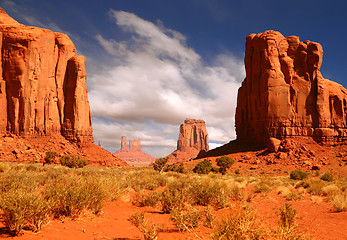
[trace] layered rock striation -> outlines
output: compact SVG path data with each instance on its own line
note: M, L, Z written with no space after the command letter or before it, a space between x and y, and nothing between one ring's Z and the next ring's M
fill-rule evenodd
M320 44L308 41L300 42L299 37L295 36L284 37L281 33L274 31L267 31L263 33L249 35L246 39L245 66L246 70L246 77L239 89L235 121L236 125L237 141L265 146L269 138L273 137L281 139L289 137L302 136L311 137L318 142L332 143L347 140L347 90L339 84L323 78L320 69L322 62L323 51Z
M180 124L180 130L178 139L177 144L177 150L170 154L169 158L171 162L179 162L186 161L190 159L194 158L202 151L207 152L209 149L208 140L208 136L205 123L203 120L193 119L185 119L184 124Z
M70 141L80 143L93 142L91 117L86 84L85 57L76 55L76 48L68 36L62 33L56 33L46 29L21 25L6 14L3 9L0 9L0 116L0 133L10 132L22 136L49 136L57 134L63 136Z

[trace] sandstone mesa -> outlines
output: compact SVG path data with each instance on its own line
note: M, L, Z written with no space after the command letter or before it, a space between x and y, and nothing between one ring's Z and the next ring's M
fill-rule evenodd
M347 90L337 83L323 78L320 69L322 63L323 51L320 44L308 41L300 42L299 37L295 36L284 37L281 33L274 31L267 31L263 33L249 35L246 39L245 61L246 77L238 92L237 106L235 119L236 125L237 141L240 142L266 146L270 137L281 139L300 136L312 137L315 141L330 144L347 140Z

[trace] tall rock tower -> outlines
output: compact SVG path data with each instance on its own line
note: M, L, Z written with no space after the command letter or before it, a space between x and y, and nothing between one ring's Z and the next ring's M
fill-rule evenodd
M251 143L264 146L270 137L281 138L303 136L313 137L316 141L329 143L347 140L347 90L339 84L323 78L319 70L322 64L323 51L320 44L308 41L300 42L299 37L294 36L284 37L281 33L274 31L267 31L263 33L249 35L246 39L246 48L245 57L246 77L238 92L236 115L235 119L236 125L237 141Z
M177 150L170 154L169 157L171 162L179 162L186 161L192 158L194 158L198 155L200 151L208 151L209 149L208 140L208 136L204 120L192 119L186 119L183 124L180 125L180 129L179 136L177 143Z
M70 141L80 143L93 142L92 127L86 82L85 60L84 56L77 56L75 46L67 35L40 28L27 26L20 24L6 14L4 10L0 8L0 128L0 132L10 132L22 136L62 135Z

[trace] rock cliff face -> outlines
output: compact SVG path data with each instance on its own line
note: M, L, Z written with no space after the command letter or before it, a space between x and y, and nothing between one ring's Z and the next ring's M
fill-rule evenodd
M192 158L194 158L198 155L200 151L208 151L209 149L208 140L208 136L204 120L190 119L186 119L184 123L180 125L180 129L179 136L177 144L177 150L170 154L169 157L171 162L179 162L186 161Z
M299 37L294 36L284 37L281 33L274 31L267 31L263 33L249 35L246 39L246 48L245 57L246 77L239 89L235 121L236 125L237 141L251 143L265 146L270 137L282 139L287 137L308 136L319 142L333 143L347 139L347 90L337 83L323 78L319 70L322 64L323 51L320 44L308 41L300 42Z
M77 56L75 46L67 35L40 28L25 26L15 21L0 8L0 118L0 132L10 132L22 136L41 136L62 135L70 141L80 143L93 142L92 129L86 83L85 58L81 56Z
M121 139L121 149L117 151L114 154L115 156L132 165L146 165L151 163L155 161L155 157L152 156L142 151L141 146L141 141L140 139L132 140L129 141L129 150L127 147L127 143L126 136L122 136Z

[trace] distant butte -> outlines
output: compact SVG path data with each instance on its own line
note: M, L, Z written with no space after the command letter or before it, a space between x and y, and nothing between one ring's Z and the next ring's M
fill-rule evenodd
M121 139L121 149L115 152L114 155L131 165L147 165L155 161L156 158L142 151L141 145L141 141L140 139L132 140L129 141L129 150L127 147L127 143L126 136L122 136Z
M170 162L181 162L186 161L190 159L196 158L201 151L206 153L209 149L208 140L208 136L204 120L192 119L186 119L183 124L180 125L180 129L177 144L177 150L176 150L168 156Z

